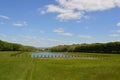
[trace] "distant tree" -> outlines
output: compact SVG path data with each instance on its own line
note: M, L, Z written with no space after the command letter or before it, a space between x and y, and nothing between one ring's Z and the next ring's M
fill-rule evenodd
M79 44L67 45L63 45L57 46L50 48L50 51L55 52L90 52L94 53L92 52L97 53L120 53L120 42L111 42L107 43L97 43L89 44L83 43L85 44Z
M0 51L36 51L37 49L37 48L30 46L25 46L20 44L12 43L7 42L0 40Z

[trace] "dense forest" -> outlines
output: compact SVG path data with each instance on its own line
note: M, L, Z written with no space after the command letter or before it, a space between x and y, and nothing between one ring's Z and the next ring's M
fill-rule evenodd
M50 48L44 49L45 50L44 51L59 52L81 52L96 53L120 53L120 42L110 42L108 43L95 43L89 44L83 43L85 44L80 44L66 45L61 45ZM11 43L4 41L0 40L0 51L37 51L38 49L34 47L30 46L26 46L19 44L15 43ZM43 50L39 50L42 51L43 51Z
M0 51L34 51L38 50L34 47L30 46L26 46L19 44L14 43L10 43L5 41L0 40Z
M83 44L79 44L67 45L61 45L50 48L50 51L53 52L82 52L97 53L120 53L120 42L110 42L108 43L99 43L85 44L87 43Z

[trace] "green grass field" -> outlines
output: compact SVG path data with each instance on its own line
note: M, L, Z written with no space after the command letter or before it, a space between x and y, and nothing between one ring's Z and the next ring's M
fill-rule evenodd
M0 52L0 80L120 80L120 55L118 54L101 54L85 53L87 54L79 53L68 53L74 55L81 56L78 58L30 58L30 54L32 53L24 53L17 56L12 57L9 55L14 54L18 52ZM66 54L68 54L67 52Z

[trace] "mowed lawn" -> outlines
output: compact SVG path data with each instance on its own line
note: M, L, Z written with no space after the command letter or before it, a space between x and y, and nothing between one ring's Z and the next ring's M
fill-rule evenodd
M0 80L120 80L120 55L118 54L101 54L85 53L87 54L81 53L69 53L74 55L81 56L78 58L31 58L30 55L32 53L28 53L26 52L17 56L14 56L12 57L9 55L17 53L15 52L0 52Z

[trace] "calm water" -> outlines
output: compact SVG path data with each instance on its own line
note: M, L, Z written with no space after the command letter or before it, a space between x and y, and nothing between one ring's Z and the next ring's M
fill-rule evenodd
M65 54L61 53L57 53L47 52L41 52L37 53L34 53L30 56L34 58L40 57L44 57L42 58L48 57L52 58L53 56L53 58L58 57L65 57L63 58L71 57L75 57L72 55Z

